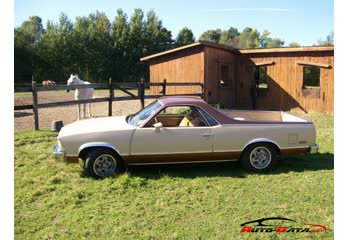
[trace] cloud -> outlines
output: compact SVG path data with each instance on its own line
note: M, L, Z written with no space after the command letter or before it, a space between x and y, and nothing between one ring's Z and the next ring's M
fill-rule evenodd
M201 11L206 12L238 12L249 11L254 12L252 11L259 12L288 12L289 10L290 9L280 8L225 8L223 9L204 9Z

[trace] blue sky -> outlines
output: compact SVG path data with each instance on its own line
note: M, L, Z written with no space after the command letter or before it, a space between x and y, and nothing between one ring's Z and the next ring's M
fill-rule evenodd
M88 0L84 1L78 0L42 1L44 0L14 0L14 26L17 27L30 16L37 15L43 18L44 28L47 20L57 21L60 13L64 12L73 22L77 16L85 16L97 10L105 12L112 22L118 8L122 8L130 18L135 8L140 8L145 12L153 8L162 21L164 26L172 32L173 37L176 37L179 31L182 27L186 26L192 30L197 40L201 33L209 29L213 29L220 28L225 30L232 26L237 28L240 32L247 26L258 29L261 33L264 29L269 29L272 37L279 37L287 43L296 41L305 46L309 46L317 42L318 39L326 37L334 28L334 5L333 0L324 0L320 1L306 0L281 1L273 0L242 0L230 1L226 0L204 1L185 1L181 0L173 1L162 1L158 0L150 1L131 0L127 1L109 0L98 0L100 1Z
M197 41L201 33L209 29L213 29L220 28L225 30L232 26L237 28L240 32L247 26L258 29L261 33L265 28L270 31L272 37L279 37L287 43L294 41L298 42L304 46L309 46L317 42L318 39L326 37L334 28L334 5L333 0L323 0L317 1L299 0L287 1L267 0L263 1L253 0L242 0L230 1L224 0L208 1L204 0L200 1L185 1L181 0L173 1L159 1L161 0L147 1L133 0L129 1L107 0L92 1L70 0L51 1L35 0L14 0L14 25L17 27L30 16L37 15L43 19L44 28L47 20L57 21L60 13L64 12L73 22L77 16L85 16L97 10L105 12L111 22L116 15L116 10L121 7L130 18L135 8L141 8L145 13L152 8L162 21L164 26L172 32L173 37L176 37L179 31L182 27L186 26L192 30Z

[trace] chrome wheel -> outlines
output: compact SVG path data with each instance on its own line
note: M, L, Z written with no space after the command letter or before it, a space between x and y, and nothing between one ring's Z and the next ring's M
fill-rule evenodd
M93 166L93 170L96 174L97 175L103 178L106 177L111 176L115 171L117 166L117 162L115 158L112 156L108 154L105 154L98 156L94 162Z
M250 156L250 162L253 167L257 169L262 169L266 168L270 164L272 157L270 150L267 148L262 146L258 146L251 151Z

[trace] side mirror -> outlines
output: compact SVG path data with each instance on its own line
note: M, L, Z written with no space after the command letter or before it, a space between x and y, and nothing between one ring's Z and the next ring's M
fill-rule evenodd
M160 130L163 126L161 122L158 122L153 125L155 127L154 131L156 132L160 132Z

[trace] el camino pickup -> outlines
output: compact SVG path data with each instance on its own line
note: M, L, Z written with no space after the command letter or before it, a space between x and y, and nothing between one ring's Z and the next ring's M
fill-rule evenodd
M276 164L276 156L318 152L318 146L315 142L316 138L315 127L313 123L285 112L229 110L219 110L212 107L201 99L188 97L163 97L152 103L138 113L127 116L119 116L99 118L77 121L62 128L57 138L58 142L54 151L55 156L68 162L81 162L87 175L97 178L104 178L123 171L128 165L145 164L159 164L239 160L243 168L251 171L262 172L270 170Z

